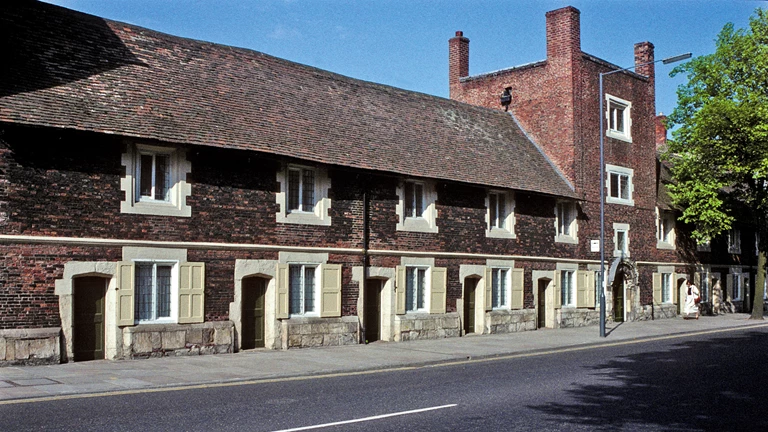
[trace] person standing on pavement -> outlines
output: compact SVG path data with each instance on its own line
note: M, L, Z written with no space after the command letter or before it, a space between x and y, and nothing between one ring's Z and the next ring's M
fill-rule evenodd
M695 319L699 319L699 309L698 302L699 304L700 294L698 288L693 284L692 284L690 280L686 280L687 288L687 293L685 302L684 313L684 319L690 319L694 318L690 315L695 315Z

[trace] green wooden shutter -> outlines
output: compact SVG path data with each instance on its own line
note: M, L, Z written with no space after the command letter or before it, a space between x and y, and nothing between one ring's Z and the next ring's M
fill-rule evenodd
M320 317L341 317L341 293L342 271L342 266L338 264L325 264L320 266L321 274L321 294Z
M562 305L561 286L561 270L555 270L554 273L554 309L560 309Z
M406 278L406 266L396 266L396 284L395 288L396 296L396 314L401 315L406 313L406 291L407 287Z
M446 310L447 273L447 268L431 267L430 299L429 312L433 314L444 314Z
M179 279L179 310L178 323L202 323L204 320L204 293L205 267L204 263L184 262L179 265L180 276Z
M489 267L485 267L484 272L484 295L485 293L484 306L486 312L492 310L492 277L493 269Z
M511 299L510 307L513 309L522 309L524 306L524 269L520 268L512 268L511 271Z
M658 304L662 304L662 275L659 273L652 273L653 299L653 303Z
M135 267L133 262L118 262L116 271L117 295L117 326L131 326L135 324L134 315L135 304L134 295Z
M276 319L284 319L289 318L289 264L277 264L276 283L277 292L276 299Z
M580 308L584 308L593 306L595 304L589 305L589 274L592 271L584 270L577 270L575 275L576 277L576 307Z

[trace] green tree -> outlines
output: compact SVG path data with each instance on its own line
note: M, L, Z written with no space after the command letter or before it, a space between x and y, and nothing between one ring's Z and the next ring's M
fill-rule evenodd
M735 29L732 23L727 23L717 37L715 53L698 57L673 69L670 75L686 74L688 82L679 86L677 92L678 104L668 119L668 126L679 126L673 133L664 157L672 162L672 172L676 183L669 188L674 202L684 210L681 220L694 226L693 238L700 241L712 238L731 228L735 220L748 218L758 231L758 267L751 319L762 319L766 256L768 241L768 10L757 9L751 18L748 29Z

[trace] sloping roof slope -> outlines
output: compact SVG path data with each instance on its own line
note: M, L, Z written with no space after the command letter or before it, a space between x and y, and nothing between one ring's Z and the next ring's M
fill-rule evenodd
M0 69L0 121L85 130L179 143L251 150L328 164L390 172L405 175L472 183L570 197L575 196L570 185L507 114L436 97L353 79L249 50L181 38L29 0L0 7L0 32L5 66Z

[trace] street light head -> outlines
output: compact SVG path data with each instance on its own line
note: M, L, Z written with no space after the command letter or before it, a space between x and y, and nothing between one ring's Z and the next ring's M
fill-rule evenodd
M691 58L692 57L692 53L688 52L690 53L687 53L663 59L662 62L664 64L668 64L673 63Z

